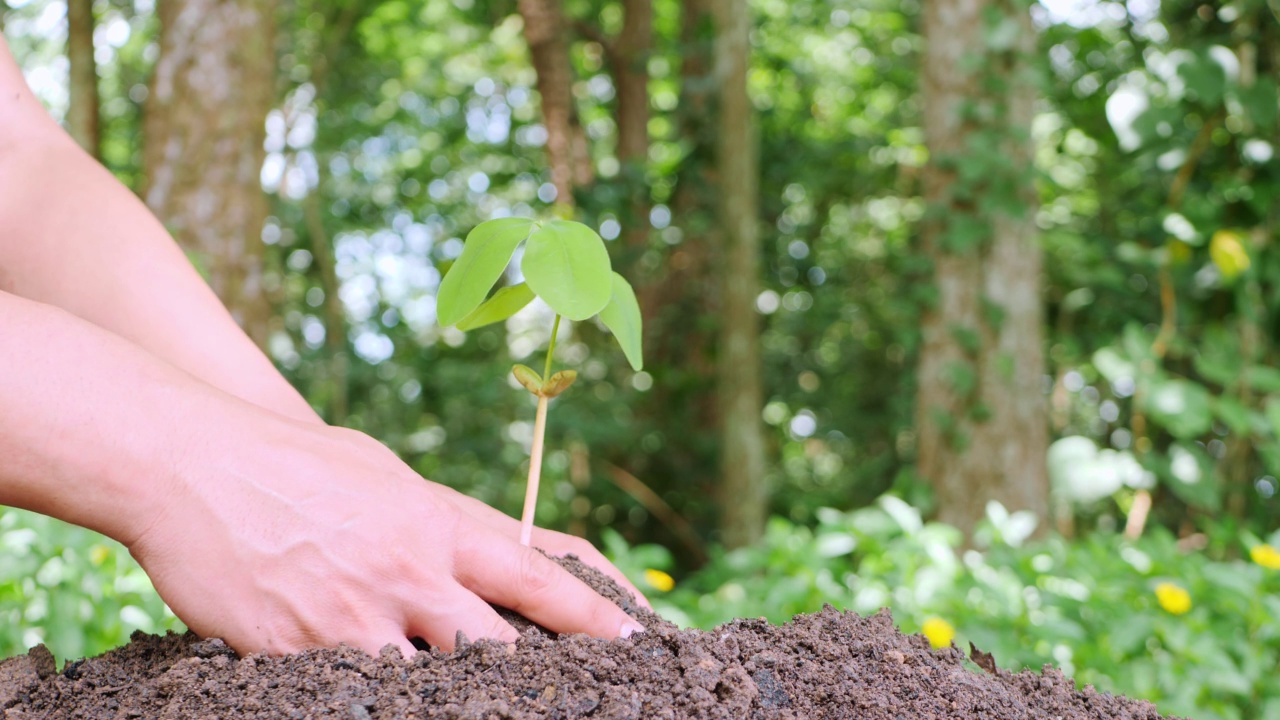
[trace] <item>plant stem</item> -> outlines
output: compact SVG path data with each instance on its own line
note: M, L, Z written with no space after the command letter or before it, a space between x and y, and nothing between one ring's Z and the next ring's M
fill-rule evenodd
M555 317L553 328L551 334L549 346L546 357L543 377L544 381L550 378L553 356L556 345L556 341L561 320L561 317L558 313Z
M530 546L539 485L545 433L548 398L544 395L539 395L538 400L526 492L521 521L521 545ZM561 316L557 313L553 326L543 374L544 381L550 378L552 363Z
M539 486L548 399L544 396L540 396L538 400L528 479L526 487L526 493L521 522L521 544L526 547L530 545Z

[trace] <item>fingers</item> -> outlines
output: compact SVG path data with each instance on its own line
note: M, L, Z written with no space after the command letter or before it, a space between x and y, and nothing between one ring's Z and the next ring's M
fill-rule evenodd
M554 556L577 555L582 561L607 575L635 597L637 602L647 609L652 610L652 606L640 590L632 583L590 543L582 539L552 531L534 528L533 545ZM468 514L509 538L518 538L519 522L482 502L448 488L450 499L454 501Z
M451 652L455 647L458 632L462 632L471 641L486 638L513 643L519 636L518 632L497 614L492 607L478 596L460 585L455 585L441 594L441 600L428 607L422 607L408 618L408 634L419 637L431 644Z
M535 529L533 536L533 544L554 556L576 555L582 562L605 574L634 596L638 604L652 611L652 606L640 590L597 549L586 540L549 530Z
M399 625L387 622L381 624L370 632L364 640L350 643L353 647L357 647L374 658L378 657L382 649L388 645L393 645L397 647L405 659L411 659L417 652Z
M489 528L477 526L476 531L463 538L458 548L455 571L460 582L481 597L514 611L552 631L562 633L584 633L606 639L629 636L645 629L614 604L599 595L554 562L533 549L525 547Z

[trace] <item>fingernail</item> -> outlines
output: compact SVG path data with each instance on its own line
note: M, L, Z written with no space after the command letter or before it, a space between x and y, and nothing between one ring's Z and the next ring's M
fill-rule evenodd
M620 637L624 639L629 638L634 634L638 632L642 633L645 632L645 627L634 621L628 621L622 625L620 632Z

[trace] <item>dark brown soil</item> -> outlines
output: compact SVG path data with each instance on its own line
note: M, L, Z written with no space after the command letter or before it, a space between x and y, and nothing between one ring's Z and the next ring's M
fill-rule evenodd
M886 611L868 618L827 609L777 627L758 620L738 620L709 632L679 629L635 606L611 584L574 561L564 563L638 617L649 630L630 639L607 642L580 636L553 637L531 626L514 646L484 641L463 645L454 653L424 652L407 661L389 647L376 659L348 648L311 651L290 657L238 657L219 641L172 634L162 637L137 634L128 645L96 658L68 663L59 674L53 657L43 647L0 663L0 716L7 720L125 720L133 718L265 718L362 720L400 718L446 718L460 720L583 718L646 720L689 718L905 720L948 718L1003 720L1161 720L1152 704L1081 690L1055 670L1016 673L974 669L958 649L932 650L924 638L899 634Z

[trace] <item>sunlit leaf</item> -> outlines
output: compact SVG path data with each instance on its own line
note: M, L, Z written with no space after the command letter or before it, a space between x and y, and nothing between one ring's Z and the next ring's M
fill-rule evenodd
M467 331L505 320L523 308L535 298L534 293L524 282L518 285L502 288L477 308L457 323L457 327L461 330Z
M586 225L571 221L555 220L543 224L529 237L521 267L530 288L560 315L575 321L584 320L600 312L610 300L612 289L610 261L602 239Z
M1221 502L1220 485L1214 476L1212 460L1195 444L1175 444L1170 449L1168 455L1157 460L1164 483L1178 498L1193 506L1213 510L1219 509Z
M504 218L485 222L473 229L467 236L462 253L441 282L437 297L437 315L440 325L447 327L460 321L479 306L505 269L520 242L528 236L533 220L521 218Z
M1211 259L1226 280L1232 280L1250 268L1250 258L1243 244L1239 233L1227 230L1220 230L1213 235L1210 244L1209 251Z
M1212 424L1213 419L1210 394L1204 386L1186 380L1167 380L1154 383L1149 394L1145 399L1146 408L1152 418L1176 437L1184 439L1194 438L1208 431Z
M638 372L643 368L642 341L643 337L641 312L634 292L630 285L622 276L615 272L612 276L612 294L609 303L600 313L600 319L613 334L622 348L631 367Z
M1276 124L1278 109L1280 109L1280 99L1277 95L1277 88L1275 83L1270 77L1257 77L1252 85L1238 88L1236 92L1248 115L1258 127L1260 131L1264 134L1271 130Z
M1247 367L1244 372L1244 379L1249 386L1256 390L1269 393L1280 392L1280 369L1263 365Z

